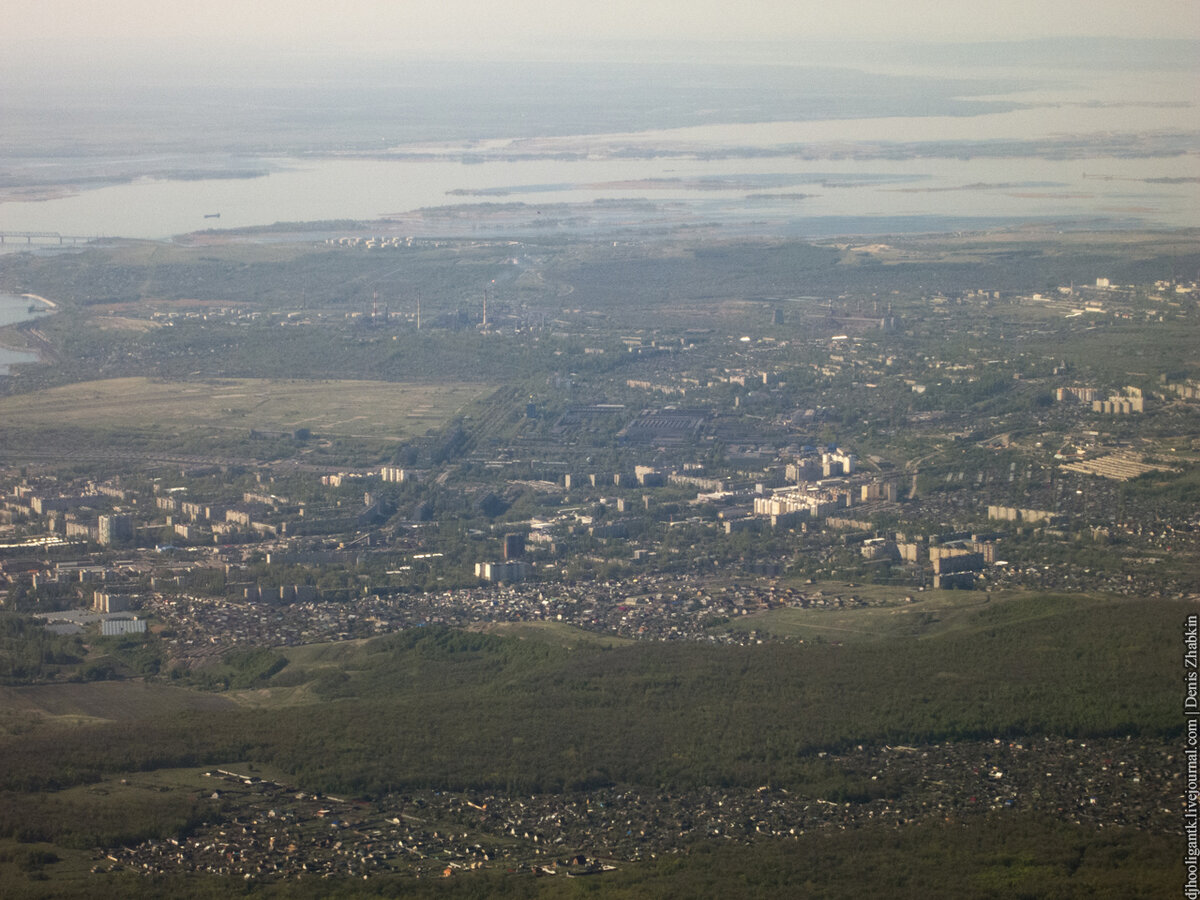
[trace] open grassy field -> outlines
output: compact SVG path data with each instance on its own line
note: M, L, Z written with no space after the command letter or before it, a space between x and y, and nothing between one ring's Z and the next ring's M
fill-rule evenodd
M180 432L217 429L291 431L307 427L314 436L349 437L400 441L443 425L454 413L491 390L490 386L471 383L415 384L363 381L244 379L209 379L198 381L168 381L138 377L93 381L0 399L0 419L11 429L69 428L106 429L118 424L130 430L156 429Z
M177 713L190 709L219 710L232 707L228 697L204 693L164 684L130 680L84 683L44 684L25 686L0 686L0 707L7 713L20 714L52 724L85 724L103 721L122 721Z
M1009 625L1035 621L1061 613L1064 604L1068 602L1084 611L1090 603L1097 608L1108 608L1121 602L1118 598L1074 594L1068 599L1030 594L1018 591L986 593L970 591L906 591L887 586L866 585L825 591L828 596L854 597L884 604L867 608L784 608L766 611L732 620L726 628L730 630L769 632L773 636L832 643L924 639L958 633L967 634L995 628L998 623Z
M590 632L565 623L553 621L532 621L530 622L497 622L486 626L485 631L503 636L525 639L543 640L567 648L592 648L599 647L607 649L635 644L633 640L606 634Z

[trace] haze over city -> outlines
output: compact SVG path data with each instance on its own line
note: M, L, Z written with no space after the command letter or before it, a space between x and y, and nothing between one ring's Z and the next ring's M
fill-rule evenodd
M1133 5L1122 0L1075 0L1050 4L1026 0L954 3L926 0L897 4L883 0L854 0L834 5L817 2L754 2L734 5L707 0L685 3L624 0L603 4L541 0L496 3L459 0L438 3L373 0L343 5L275 0L250 4L224 0L185 4L124 0L98 5L56 0L10 0L5 9L6 42L14 53L58 62L64 46L93 60L139 50L168 57L181 51L223 51L236 47L318 53L444 53L466 55L518 52L560 53L595 42L760 41L850 40L946 42L951 41L1024 40L1051 37L1200 38L1200 15L1191 0L1147 0Z

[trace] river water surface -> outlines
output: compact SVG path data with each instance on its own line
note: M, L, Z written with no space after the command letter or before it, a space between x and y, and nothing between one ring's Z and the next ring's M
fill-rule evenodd
M41 303L26 297L9 294L0 293L0 328L46 315L49 311L44 309ZM0 375L9 373L11 365L19 363L36 362L38 358L36 353L8 349L0 343Z
M340 219L370 220L424 208L517 202L529 206L606 201L639 201L673 209L676 220L754 223L767 230L820 232L824 220L894 223L907 218L918 231L924 222L1057 221L1105 227L1200 227L1200 130L1195 83L1165 73L1077 73L1069 82L1002 98L1027 104L1022 108L971 116L936 115L717 125L633 133L513 140L505 139L389 148L373 158L277 158L257 160L270 174L252 178L144 179L42 200L0 202L0 231L159 239L192 231Z

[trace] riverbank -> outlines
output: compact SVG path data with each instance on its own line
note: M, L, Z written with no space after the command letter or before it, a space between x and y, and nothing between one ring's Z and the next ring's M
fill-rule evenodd
M57 303L41 296L30 293L26 293L19 296L45 304L49 308L57 311L59 308Z
M26 293L21 295L11 294L0 294L0 375L10 375L12 365L45 362L51 348L47 342L31 328L25 326L46 315L60 311L59 303L36 294ZM39 304L46 309L38 308Z

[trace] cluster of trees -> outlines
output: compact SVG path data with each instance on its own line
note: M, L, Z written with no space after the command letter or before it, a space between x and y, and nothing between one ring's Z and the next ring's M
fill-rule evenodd
M113 792L104 788L43 793L0 792L0 839L10 838L21 844L52 844L60 848L82 850L131 844L150 839L182 836L203 821L211 819L222 812L220 804L202 802L193 792L161 791L144 787L139 790Z
M43 623L13 612L0 612L0 684L22 684L41 680L66 668L80 663L85 654L80 638L57 635L46 630Z

